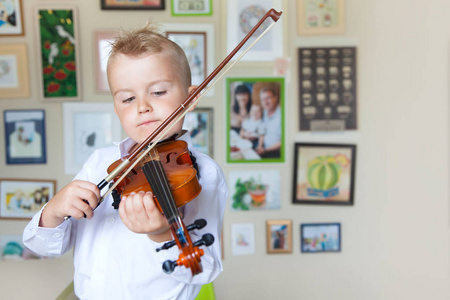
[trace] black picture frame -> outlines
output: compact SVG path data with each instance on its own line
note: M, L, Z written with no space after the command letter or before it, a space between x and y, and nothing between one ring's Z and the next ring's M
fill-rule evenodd
M356 145L352 144L301 143L295 143L294 155L293 200L293 204L316 204L339 205L354 205L354 200L355 170L356 164Z
M306 224L300 224L300 249L302 253L318 253L337 252L341 252L342 245L341 230L341 223L308 223Z
M4 110L5 145L6 161L7 164L45 164L47 160L46 149L45 116L45 110Z
M143 2L141 1L133 1L134 5L129 5L123 4L118 2L116 5L107 3L112 1L105 0L101 0L101 9L104 10L165 10L165 0L161 0L159 1L159 5L143 5L145 4L140 5L139 6L137 2ZM125 1L120 1L123 2Z

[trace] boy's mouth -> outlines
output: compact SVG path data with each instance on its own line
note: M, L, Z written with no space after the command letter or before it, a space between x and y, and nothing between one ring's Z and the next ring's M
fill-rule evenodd
M138 127L152 125L156 123L156 121L148 120L150 121L145 121L139 124L138 123Z

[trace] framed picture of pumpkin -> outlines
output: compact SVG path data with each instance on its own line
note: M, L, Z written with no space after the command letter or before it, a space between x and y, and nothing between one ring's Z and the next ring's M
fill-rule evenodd
M308 143L295 143L295 155L293 193L293 203L306 204L354 205L354 200L355 171L356 157L356 145L348 144L330 144Z
M78 46L79 35L77 29L78 24L76 8L71 6L38 7L36 14L38 26L36 28L39 45L38 46L39 62L39 71L41 98L45 101L64 101L81 100L80 81L79 55L80 49Z

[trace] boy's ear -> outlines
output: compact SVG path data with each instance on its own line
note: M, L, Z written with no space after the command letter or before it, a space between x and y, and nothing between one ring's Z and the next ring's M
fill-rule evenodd
M199 98L200 94L198 94L195 98L192 103L189 107L189 112L193 111L196 108L198 104L199 103L195 101ZM189 97L193 92L194 94L195 90L199 87L197 86L193 85L189 87L188 91Z

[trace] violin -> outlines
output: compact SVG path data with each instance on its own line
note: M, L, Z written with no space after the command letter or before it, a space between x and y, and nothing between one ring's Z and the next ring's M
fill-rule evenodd
M189 157L187 147L175 142L159 144L159 142L172 127L183 118L191 104L199 101L201 97L209 91L219 80L228 71L245 55L278 20L282 13L271 8L261 19L239 44L177 109L140 145L128 156L112 164L108 169L108 175L96 186L101 190L112 181L113 182L108 191L100 198L99 206L107 195L115 190L122 197L132 192L145 191L152 191L158 207L167 218L174 241L169 241L155 251L165 250L176 245L181 252L177 260L173 261L168 260L163 263L163 269L166 273L170 273L178 266L184 266L191 270L192 276L202 272L201 259L205 252L199 246L210 246L214 241L214 237L210 234L204 234L201 239L193 243L188 231L195 229L200 229L206 226L206 221L201 219L186 227L177 208L187 203L196 197L201 192L201 187L197 180L192 167L192 161ZM213 85L209 86L201 96L196 97L231 60L262 24L269 17L274 21L219 77Z

